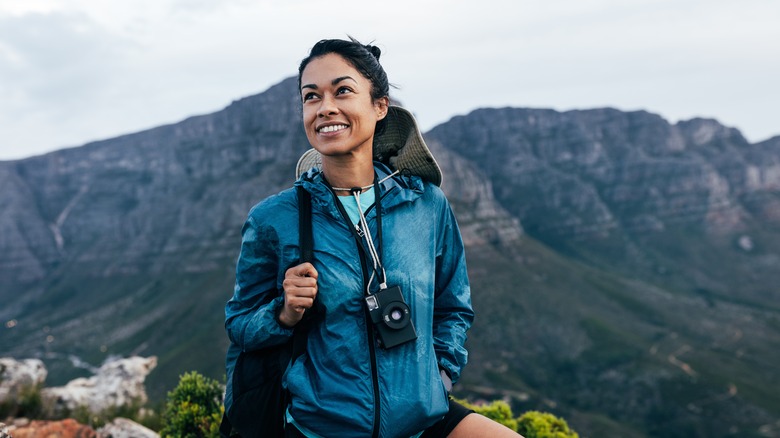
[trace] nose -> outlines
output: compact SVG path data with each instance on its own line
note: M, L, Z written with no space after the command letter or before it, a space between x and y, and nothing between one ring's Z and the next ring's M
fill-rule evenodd
M329 115L338 114L338 108L334 97L328 94L327 94L322 97L320 101L320 105L317 113L319 117L324 117Z

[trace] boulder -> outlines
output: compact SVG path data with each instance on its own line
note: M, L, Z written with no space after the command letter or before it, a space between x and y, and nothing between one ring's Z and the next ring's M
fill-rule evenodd
M72 411L80 407L86 407L91 413L99 413L110 408L144 404L148 399L144 385L145 378L157 364L157 358L153 356L148 358L133 357L116 360L103 364L93 377L75 379L62 387L46 388L42 390L42 396L55 413L65 411Z
M37 359L27 359L19 361L12 358L0 358L0 403L8 400L15 399L20 392L26 388L41 386L45 380L47 375L47 371L42 361Z
M150 429L147 428L126 418L115 418L112 422L97 430L97 434L98 438L159 438L159 434Z

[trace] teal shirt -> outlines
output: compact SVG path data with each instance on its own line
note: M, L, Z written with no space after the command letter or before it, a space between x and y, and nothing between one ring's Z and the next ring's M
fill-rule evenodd
M356 198L351 194L348 196L336 196L344 207L349 217L354 225L360 222ZM369 207L375 203L375 192L373 186L370 189L360 194L360 201L363 212L365 214Z

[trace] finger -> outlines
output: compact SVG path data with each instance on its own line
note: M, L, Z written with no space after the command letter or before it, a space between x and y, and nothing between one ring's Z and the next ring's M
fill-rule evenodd
M309 288L317 290L317 280L309 277L290 277L283 280L283 288L285 292L292 291L296 289L305 289Z
M302 312L306 309L310 309L313 305L314 299L309 297L295 297L288 301L288 306L297 312Z
M318 276L318 272L311 263L306 262L288 269L284 277L292 276L299 277L308 277L316 279Z
M317 288L292 288L286 291L286 295L288 299L299 298L313 299L316 298L317 292Z

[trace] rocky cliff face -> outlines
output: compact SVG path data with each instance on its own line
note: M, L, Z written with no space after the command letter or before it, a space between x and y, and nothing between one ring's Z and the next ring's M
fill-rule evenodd
M0 163L0 203L9 207L0 212L0 277L15 284L38 283L64 262L90 266L99 261L101 276L155 270L210 271L226 259L234 257L237 232L250 207L259 200L292 184L296 160L309 146L301 127L298 98L293 79L289 79L259 95L236 101L221 112L191 118L177 124L20 161ZM471 204L476 201L486 204L493 203L489 182L479 176L460 158L447 156L448 152L441 148L438 153L447 172L451 174L451 194ZM494 205L483 216L507 215ZM518 225L510 220L505 224L515 229L508 234L516 236ZM460 183L464 178L469 181L468 187Z
M17 281L39 280L51 272L53 267L67 260L85 264L100 259L104 275L153 266L167 269L186 260L188 270L210 269L210 261L228 255L213 249L212 243L224 240L228 222L233 224L237 215L243 215L253 201L289 183L292 173L283 163L292 162L306 147L306 141L297 122L297 97L291 83L285 82L261 95L235 102L222 112L188 119L181 123L20 161L0 163L0 176L3 180L2 203L7 206L0 217L3 239L0 244L0 273ZM190 254L185 260L177 259L183 254Z
M656 115L641 111L626 113L611 109L561 112L542 110L505 108L477 110L467 116L457 117L433 129L427 136L444 144L462 156L475 162L494 184L497 199L511 211L532 234L560 238L606 235L619 229L634 233L662 231L671 224L688 224L715 232L738 230L756 214L760 220L772 220L779 212L773 207L759 207L753 203L759 193L778 189L777 139L754 145L749 144L737 130L725 127L713 120L696 119L672 125Z

